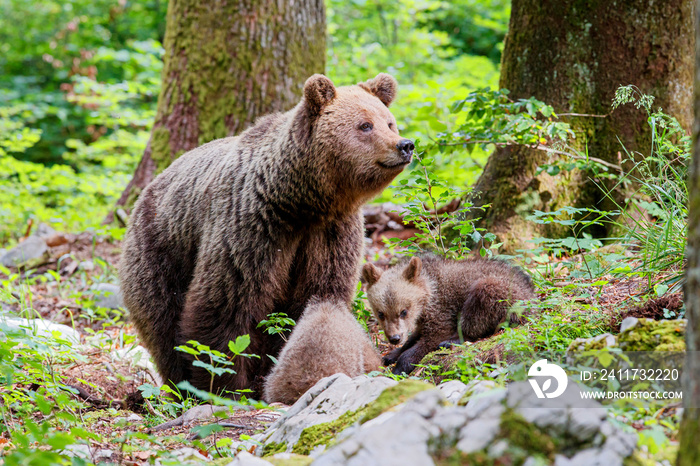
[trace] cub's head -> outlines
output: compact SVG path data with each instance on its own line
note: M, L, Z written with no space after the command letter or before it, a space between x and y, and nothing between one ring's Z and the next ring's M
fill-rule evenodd
M407 265L394 267L383 273L375 266L369 263L365 264L362 271L362 276L367 285L367 296L372 310L389 342L396 345L405 343L409 335L416 330L417 321L430 298L430 289L428 281L421 273L422 269L422 263L420 257L413 257Z
M413 142L399 135L396 120L388 108L396 96L398 84L392 76L382 73L374 78L356 85L336 88L330 79L322 75L314 75L307 80L304 87L304 98L301 104L303 118L310 119L307 136L313 152L323 157L324 175L336 186L342 190L358 194L360 198L367 199L379 193L411 162L414 146Z

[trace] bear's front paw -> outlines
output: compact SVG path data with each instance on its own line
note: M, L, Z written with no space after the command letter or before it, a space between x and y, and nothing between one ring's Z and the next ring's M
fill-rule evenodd
M392 374L399 375L404 374L408 375L412 372L415 367L411 359L409 354L403 354L397 361L395 366L392 370Z
M438 349L452 349L453 346L457 346L462 344L462 342L458 338L454 339L451 339L440 342L438 346Z
M382 358L382 362L384 366L389 366L397 362L397 361L403 352L402 348L400 347L393 350Z

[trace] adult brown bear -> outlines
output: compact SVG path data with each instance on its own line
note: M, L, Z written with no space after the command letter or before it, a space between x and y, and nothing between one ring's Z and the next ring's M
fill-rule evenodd
M384 73L359 85L336 88L326 76L315 75L306 80L302 102L287 113L265 116L241 135L210 142L181 156L142 192L133 212L123 248L120 273L125 303L144 343L150 351L164 380L174 383L187 380L200 389L210 388L210 374L200 367L193 367L188 356L173 349L191 339L226 353L229 341L248 333L252 340L247 352L259 355L260 359L236 358L234 374L225 374L214 379L214 391L252 388L258 397L272 361L266 355L277 355L283 343L278 336L264 334L256 325L270 313L285 312L296 321L310 299L350 303L358 279L363 233L360 205L383 190L411 160L414 143L399 136L394 117L387 108L395 97L397 83L394 78Z

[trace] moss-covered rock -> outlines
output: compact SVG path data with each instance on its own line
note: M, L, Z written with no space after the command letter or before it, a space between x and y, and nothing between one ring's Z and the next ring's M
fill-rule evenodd
M685 319L675 320L665 320L659 321L641 318L637 320L635 324L631 326L623 327L624 331L618 336L618 340L620 348L625 351L663 351L680 352L685 351L686 347L685 342L685 334L687 321Z
M281 443L270 442L263 446L263 455L265 456L272 455L283 452L287 451L287 444L283 442Z
M523 451L526 455L521 459L524 461L526 457L532 455L543 456L553 461L558 448L558 443L555 438L545 433L534 424L527 421L520 415L511 409L506 409L501 416L501 428L499 437L507 440L509 444Z
M605 333L591 338L577 338L568 346L567 352L582 352L600 350L607 348L613 348L618 346L617 338L613 335L609 333Z
M295 454L278 454L278 455L271 457L264 458L275 466L307 466L313 462L313 458L307 456Z
M358 422L361 424L377 417L381 414L406 401L416 394L435 387L433 385L420 381L406 378L397 384L384 390L376 400L355 411L345 413L335 420L325 423L310 426L303 430L299 439L292 449L293 452L302 455L307 455L320 445L328 446L332 444L336 435L350 426Z
M328 446L332 444L336 435L359 420L365 410L361 409L360 410L343 414L336 420L311 426L303 430L298 441L293 447L292 451L297 454L304 455L308 455L317 447L323 445Z

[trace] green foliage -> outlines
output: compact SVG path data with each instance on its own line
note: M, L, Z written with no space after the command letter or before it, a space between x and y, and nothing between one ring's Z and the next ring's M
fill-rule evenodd
M499 244L491 244L496 237L474 226L478 218L469 199L473 197L461 181L455 181L444 175L447 167L478 149L485 151L494 145L525 145L541 148L546 148L565 143L572 133L568 124L559 121L551 106L534 98L514 100L509 99L507 90L494 91L486 88L471 92L464 98L455 102L451 108L455 123L454 128L449 130L443 125L435 140L419 149L416 153L412 170L397 180L397 196L404 207L403 218L420 229L415 242L395 240L400 246L410 249L421 248L432 249L445 256L460 258L465 257L473 246L478 246L482 257L498 248Z
M495 91L485 88L469 93L465 99L456 101L452 107L452 113L466 112L465 122L439 142L443 146L459 145L468 148L477 145L495 144L500 145L512 144L534 146L546 145L555 142L565 142L573 133L568 124L558 121L558 117L551 106L532 97L515 101L508 97L509 91L505 89Z
M458 0L456 1L440 2L439 7L433 10L425 20L430 29L435 29L445 32L449 37L449 44L461 53L486 56L496 64L500 63L503 44L510 16L510 0Z
M211 375L209 392L213 392L214 380L216 376L220 376L224 374L237 374L233 368L235 356L260 358L258 355L242 353L250 344L250 335L240 335L233 341L229 341L228 348L231 354L229 355L213 349L194 340L190 340L186 344L175 347L176 350L186 353L194 357L193 366L205 369ZM190 386L185 389L189 390Z
M160 79L162 49L156 40L162 36L166 4L157 1L119 3L103 0L93 1L73 0L69 2L0 0L0 98L0 189L5 194L0 201L0 245L22 234L28 219L49 221L58 228L75 231L97 226L127 183L146 144L154 115Z
M369 319L372 318L372 314L365 304L366 300L366 293L362 289L362 283L358 281L357 287L356 294L352 304L352 310L353 314L365 331L369 332L368 323Z
M256 328L260 328L263 327L265 332L270 335L277 334L281 336L287 342L286 336L283 333L291 331L291 327L295 326L296 322L285 313L272 313L267 316L267 318L259 322Z
M688 167L691 160L691 140L676 119L666 114L660 109L652 111L654 97L644 94L634 86L623 86L617 90L612 107L630 103L645 111L652 135L650 152L642 156L623 150L626 156L624 162L631 168L620 178L619 183L627 188L635 190L624 207L623 220L618 223L624 232L624 240L633 247L639 247L641 254L641 263L636 270L649 278L661 271L672 271L663 285L678 290L684 282L684 268L688 210ZM614 199L613 193L608 193L609 199Z
M558 147L557 159L539 167L538 172L545 171L551 175L570 170L585 170L601 189L601 193L617 210L605 212L593 209L566 207L556 212L535 212L529 219L538 223L555 223L569 227L575 236L558 240L543 238L535 239L542 248L530 251L531 259L545 265L548 261L546 254L560 258L566 253L591 252L601 247L602 242L592 238L590 233L592 225L612 224L621 236L607 239L612 242L621 242L622 247L640 250L633 259L614 254L601 256L582 254L589 278L601 277L607 273L627 275L632 274L648 278L648 286L660 296L670 290L677 291L683 283L683 269L687 232L688 199L687 172L691 156L691 140L676 119L664 113L661 109L653 110L654 97L642 93L635 86L622 86L617 90L612 106L631 104L647 114L647 120L652 134L648 153L633 153L622 147L622 155L619 166L589 156L563 144ZM652 282L660 273L664 276L662 284ZM532 253L538 251L546 255L536 258ZM593 267L589 267L589 259L593 259Z
M31 329L26 331L10 329L0 322L0 416L4 420L0 425L0 433L9 439L13 448L4 457L4 464L10 465L31 464L71 464L64 450L66 446L90 439L100 441L100 437L79 427L79 410L83 405L72 396L74 389L66 385L55 370L57 365L75 361L77 357L72 349L72 343L61 338L57 332L51 338L32 334ZM39 450L35 445L43 445Z
M411 252L417 252L422 249L431 249L446 257L463 258L469 253L471 244L479 244L482 257L488 253L485 244L494 240L495 236L490 233L482 234L483 230L474 226L475 220L468 217L472 204L463 199L467 191L450 185L431 170L436 160L424 151L418 151L415 155L416 162L408 177L399 181L400 189L398 194L404 196L404 209L402 213L404 221L415 225L419 231L414 239L406 240L391 238L394 244ZM453 230L457 233L453 241L447 237L448 230ZM460 203L457 209L444 209L444 207L456 202Z

